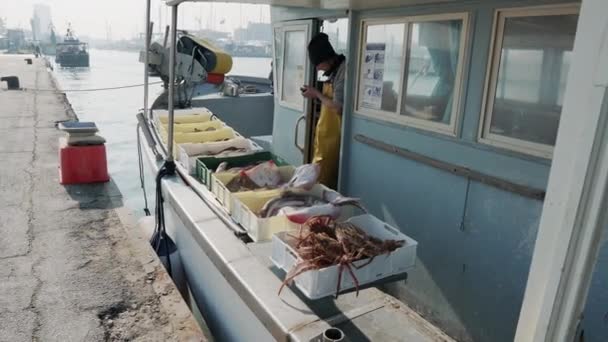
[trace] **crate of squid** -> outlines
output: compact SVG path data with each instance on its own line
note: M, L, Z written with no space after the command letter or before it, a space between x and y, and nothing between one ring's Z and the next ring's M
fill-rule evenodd
M235 157L242 157L257 153L263 150L260 146L253 141L242 136L238 132L234 131L232 133L223 131L219 133L224 135L216 135L206 142L189 142L177 144L177 151L178 159L183 166L188 170L191 175L196 175L203 184L209 186L210 176L199 177L199 164L198 160L202 158L208 158L217 159Z
M297 169L294 176L289 183L278 189L254 192L235 193L231 215L247 232L254 242L270 240L275 233L296 230L311 217L318 215L333 217L343 220L351 216L355 213L365 211L357 199L347 198L321 184L314 184L298 183L298 172L309 166L305 165Z

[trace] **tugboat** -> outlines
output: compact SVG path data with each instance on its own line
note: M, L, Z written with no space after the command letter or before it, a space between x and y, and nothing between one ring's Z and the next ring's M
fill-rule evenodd
M89 67L89 61L88 44L79 40L74 34L74 32L69 25L63 42L56 45L56 62L63 67Z

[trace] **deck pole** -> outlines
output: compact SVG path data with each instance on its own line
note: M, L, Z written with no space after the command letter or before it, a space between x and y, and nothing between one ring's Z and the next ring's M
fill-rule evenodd
M144 54L144 107L144 117L149 117L148 104L148 94L149 74L148 70L149 62L149 55L151 32L151 24L150 20L151 12L151 0L146 0L146 10L145 29L146 27Z
M168 97L168 148L166 161L170 162L174 161L173 147L174 125L174 110L175 78L175 68L176 46L176 33L178 4L171 7L172 11L171 19L170 40L169 69L169 77L168 84L169 82Z

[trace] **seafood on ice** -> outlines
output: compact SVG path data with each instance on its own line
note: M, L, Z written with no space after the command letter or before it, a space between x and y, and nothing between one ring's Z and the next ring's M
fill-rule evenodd
M253 151L255 148L251 140L241 137L235 138L223 141L215 141L203 143L181 143L180 146L188 156L200 156L204 155L211 156L216 156L222 154L226 154L226 152L236 152L241 153Z
M274 189L280 186L285 189L297 189L310 190L317 182L321 167L317 164L305 164L297 167L290 179L286 182L281 178L281 174L277 165L271 160L269 161L257 161L249 165L230 168L227 162L220 163L214 172L231 172L240 173L227 185L227 189L232 192L236 192L263 189Z
M302 189L309 190L316 184L320 174L320 164L316 163L306 164L297 167L292 177L284 186L286 188L297 188Z
M243 168L226 186L227 189L232 192L236 192L263 189L273 189L279 187L282 181L279 169L274 162L271 160L259 164L249 168Z
M342 274L345 269L352 277L358 296L359 284L352 268L359 269L368 265L378 256L388 254L405 245L405 240L382 240L367 234L360 228L350 222L339 222L328 216L317 216L309 219L301 226L297 235L287 234L291 238L289 243L298 256L296 262L286 276L279 290L279 295L283 288L299 275L307 271L316 270L335 265L339 265L338 272L338 279L336 287L336 297L340 293ZM362 263L354 264L355 261L366 260Z
M265 218L280 215L284 215L292 222L301 224L306 222L310 218L316 216L325 216L337 219L341 213L341 207L348 205L354 206L366 212L359 199L355 198L345 197L334 191L329 191L325 190L320 198L313 194L285 191L279 196L268 201L262 208L259 213L260 217Z

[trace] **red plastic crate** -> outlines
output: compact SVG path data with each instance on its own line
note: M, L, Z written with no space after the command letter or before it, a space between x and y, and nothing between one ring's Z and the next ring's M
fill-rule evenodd
M59 158L60 162L59 171L59 179L61 184L78 184L87 183L106 182L110 179L107 168L106 150L105 145L73 146L68 146L65 138L61 138L59 142Z

